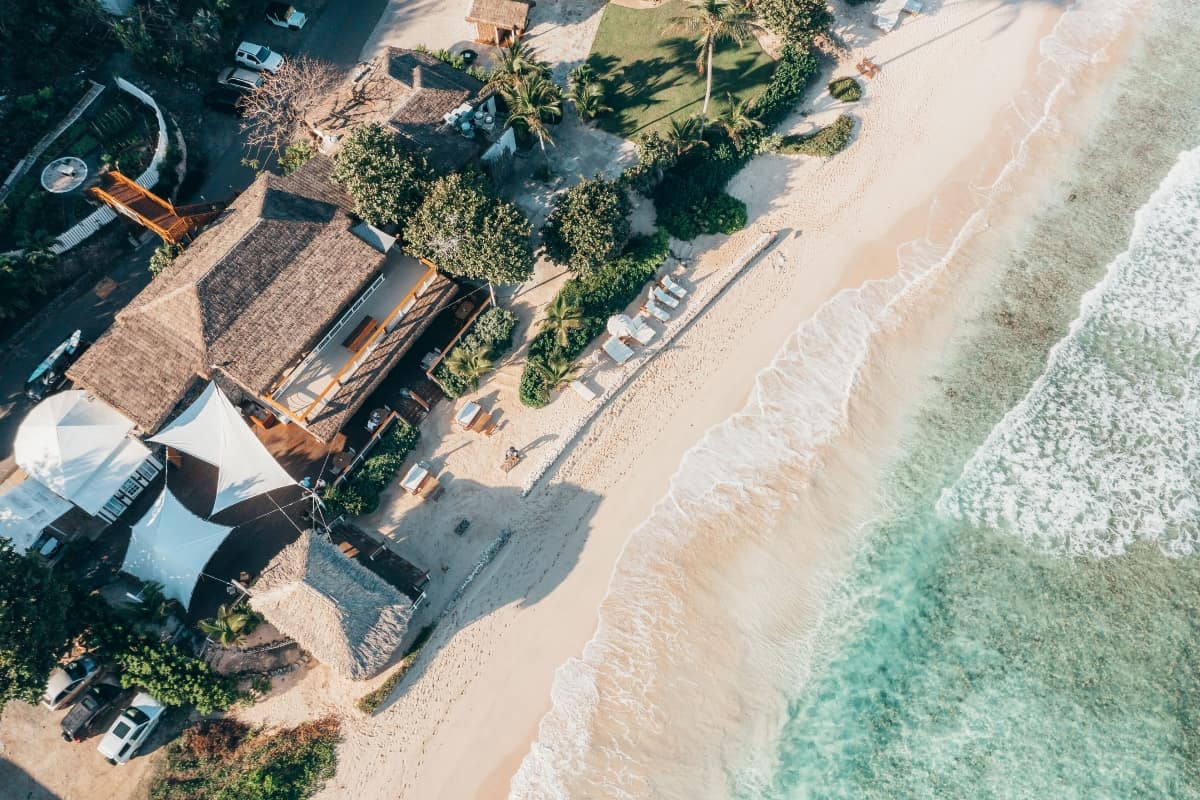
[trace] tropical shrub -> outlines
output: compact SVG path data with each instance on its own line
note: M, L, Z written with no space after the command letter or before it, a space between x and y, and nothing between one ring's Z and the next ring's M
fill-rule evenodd
M285 175L289 175L312 159L316 155L316 151L311 142L301 140L288 145L280 159L280 165L283 169Z
M795 154L819 157L830 157L845 149L852 140L854 125L853 118L843 114L833 123L810 134L782 136L779 152L785 154Z
M568 332L565 344L561 343L557 331L547 327L530 342L526 364L519 386L519 399L526 406L537 408L548 404L551 394L550 377L565 371L559 368L572 363L588 346L593 339L604 332L607 318L622 311L635 300L655 274L668 254L669 237L664 230L653 235L632 237L621 256L592 272L573 277L565 283L554 301L578 305L583 311L582 325Z
M828 30L834 19L826 0L757 0L754 6L768 28L789 43L808 44L812 39Z
M722 191L716 194L705 194L696 196L685 202L673 203L659 213L659 223L673 236L682 240L689 240L701 234L733 233L744 228L747 220L747 208L743 202Z
M228 719L203 721L187 731L169 746L153 777L149 793L151 800L306 800L316 794L333 775L336 767L336 746L340 739L338 722L331 717L272 732L254 731L244 724Z
M843 102L855 102L862 98L863 92L861 84L853 77L847 76L834 80L828 84L828 89L831 95L836 99Z
M34 554L18 554L7 539L0 539L0 708L9 700L16 699L35 704L44 689L48 674L67 651L73 633L75 620L70 610L71 593L67 584Z
M47 250L36 249L17 255L0 256L0 321L22 317L35 308L45 297L53 282L56 257ZM52 197L47 193L42 193L47 197Z
M447 356L434 370L434 376L442 386L444 393L451 399L457 398L469 391L467 383L451 371L447 363L459 348L484 348L492 362L496 362L511 346L513 333L518 321L516 315L507 309L492 307L481 313Z
M152 276L156 277L166 270L174 261L182 251L182 246L175 244L163 243L156 248L149 260L148 269Z
M533 274L534 256L530 242L531 225L518 208L497 195L485 176L477 172L450 174L434 181L415 215L409 221L405 232L409 253L433 263L441 270L452 275L502 284L523 282Z
M332 179L344 187L354 200L356 213L372 225L383 227L397 225L411 217L422 203L432 172L422 156L400 148L395 136L377 123L356 128L348 136L336 155Z
M144 637L112 655L122 668L121 683L125 688L137 687L143 689L167 706L194 706L202 715L227 708L237 700L237 694L228 680L213 673L204 662L188 655L171 643Z
M374 512L378 507L382 491L389 485L399 471L408 455L418 444L420 433L419 428L402 419L396 419L355 472L335 486L327 488L322 495L322 500L328 515L332 517L341 515L354 516Z
M617 255L628 239L631 231L630 220L631 204L624 190L615 183L598 176L593 179L585 179L557 197L542 230L542 236L546 254L553 261L580 272L592 271Z

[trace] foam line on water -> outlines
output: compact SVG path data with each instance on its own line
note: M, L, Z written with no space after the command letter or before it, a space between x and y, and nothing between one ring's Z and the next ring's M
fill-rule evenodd
M989 184L975 188L979 206L949 243L915 242L897 254L902 266L895 276L838 293L797 329L769 366L757 376L746 408L706 432L686 455L671 480L668 494L655 505L650 517L631 534L612 577L596 631L579 658L571 658L557 670L552 690L552 708L539 724L538 737L512 781L513 798L562 798L580 795L577 787L612 798L649 796L648 777L638 773L633 731L626 737L606 732L603 772L589 772L588 753L594 746L594 712L601 699L623 709L648 731L667 723L645 699L645 684L653 682L654 656L668 648L683 619L687 578L671 567L696 535L736 538L745 531L701 522L735 513L766 518L781 499L756 489L761 475L777 470L804 477L815 464L820 447L843 431L848 422L849 404L877 337L902 323L907 302L930 288L969 239L987 226L989 205L1025 162L1033 138L1055 129L1054 110L1080 71L1103 55L1104 47L1116 38L1135 3L1104 5L1079 0L1068 9L1041 44L1043 93L1025 101L1039 112L1027 115L1024 132L1015 140L1012 158Z
M1015 533L1030 543L1064 555L1102 557L1123 554L1138 540L1154 542L1168 555L1191 555L1200 543L1200 497L1195 488L1200 474L1200 260L1200 150L1184 152L1150 200L1137 213L1128 248L1111 263L1103 281L1085 295L1067 335L1052 348L1046 368L1023 399L1003 418L965 467L961 478L940 497L939 511L953 517Z

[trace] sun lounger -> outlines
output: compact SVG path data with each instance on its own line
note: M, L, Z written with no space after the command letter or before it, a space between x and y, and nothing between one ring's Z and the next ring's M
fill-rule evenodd
M673 280L669 275L663 275L660 280L661 286L675 296L681 299L687 295L687 289Z
M627 345L618 339L609 337L603 344L602 347L606 354L611 358L619 365L626 363L634 355L634 351Z
M585 400L590 402L596 398L595 392L585 384L579 380L575 380L570 383L570 387Z
M656 304L653 298L650 298L642 308L648 313L655 317L662 322L666 322L670 320L671 316L669 312Z
M649 344L657 336L657 331L649 325L639 316L628 319L629 323L631 334L640 344L645 345Z
M662 287L656 285L652 291L653 298L661 302L665 305L672 309L677 308L680 300L665 291Z

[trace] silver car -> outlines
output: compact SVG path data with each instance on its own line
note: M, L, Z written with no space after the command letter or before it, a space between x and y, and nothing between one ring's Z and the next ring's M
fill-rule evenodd
M65 706L75 699L100 671L100 663L92 656L86 653L63 666L56 667L51 673L41 703L51 710L56 710Z
M114 722L97 747L98 752L116 766L125 764L133 757L160 720L166 708L162 704L146 692L139 692L134 698L131 704Z

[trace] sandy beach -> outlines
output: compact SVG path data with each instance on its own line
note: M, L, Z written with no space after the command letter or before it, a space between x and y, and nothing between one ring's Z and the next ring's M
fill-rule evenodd
M568 391L543 410L524 409L515 398L523 359L518 349L487 379L476 396L503 425L492 441L453 429L451 404L440 406L425 423L419 455L435 464L447 493L439 503L423 503L392 493L377 514L360 522L386 535L395 549L433 572L429 609L440 609L470 571L481 548L507 529L514 537L444 618L412 673L374 718L347 717L337 775L321 798L503 798L550 705L555 670L591 639L612 573L628 537L666 493L683 454L709 429L745 405L757 373L767 366L795 329L838 293L873 280L886 281L944 250L979 207L978 197L1013 159L1013 143L1045 94L1040 45L1064 11L1057 3L939 1L886 36L871 29L865 6L840 21L838 32L848 48L832 76L848 75L865 55L883 68L854 107L842 108L819 88L781 133L800 132L847 112L859 122L856 142L832 161L762 155L734 180L729 190L749 205L750 226L733 237L708 237L672 246L693 304L713 300L692 324L661 330L670 345L648 362L600 409ZM319 667L302 675L290 689L242 713L255 722L290 723L345 706L374 685L344 684ZM558 284L557 271L542 267L537 279L511 302L527 325ZM725 287L710 283L764 234L778 233L776 243ZM526 463L506 476L495 468L509 444L527 451ZM603 390L626 378L596 360L587 379ZM578 437L568 436L573 424L598 411ZM465 537L452 533L459 518L472 521Z

